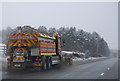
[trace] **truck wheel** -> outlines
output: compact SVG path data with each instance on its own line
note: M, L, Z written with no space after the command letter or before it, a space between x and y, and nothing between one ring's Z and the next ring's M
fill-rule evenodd
M59 56L59 60L61 60L62 59L60 55Z
M46 60L43 64L43 70L46 70L47 69L47 65Z
M44 57L42 57L42 70L46 70L47 68L46 58Z
M50 69L52 64L51 61L50 57L48 57L47 64L47 69L49 70Z

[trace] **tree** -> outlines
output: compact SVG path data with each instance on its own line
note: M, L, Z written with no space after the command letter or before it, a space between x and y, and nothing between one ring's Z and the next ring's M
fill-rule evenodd
M44 26L39 26L38 29L38 31L47 32L47 28Z
M52 35L57 32L56 28L54 27L50 27L48 31L51 35Z
M73 51L84 52L84 54L87 50L90 51L91 56L101 56L99 55L109 56L109 48L107 42L102 38L100 36L97 32L90 33L85 31L81 29L76 30L76 27L61 27L58 29L54 28L56 27L51 27L47 30L48 29L44 26L39 26L38 31L48 34L49 33L52 37L54 33L58 32L61 37L61 44L63 45L63 44L64 41L64 46L63 46L62 47L62 50L66 51L70 51L75 50ZM11 32L12 30L12 28L10 27L5 28L7 29L2 30L2 40L4 44L6 41L6 37L7 33Z
M2 43L4 43L5 44L7 40L7 34L8 34L13 30L9 25L7 28L2 30Z

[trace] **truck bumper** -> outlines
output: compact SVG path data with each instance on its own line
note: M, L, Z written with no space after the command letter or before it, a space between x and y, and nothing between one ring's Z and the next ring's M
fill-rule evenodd
M26 67L26 63L24 62L19 62L21 63L17 62L14 62L8 65L8 66L12 68L25 68Z

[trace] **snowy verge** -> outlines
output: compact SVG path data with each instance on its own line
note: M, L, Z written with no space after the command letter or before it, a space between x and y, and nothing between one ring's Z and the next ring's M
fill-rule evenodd
M73 61L86 60L90 60L99 59L108 58L106 57L95 57L83 58L76 57L72 59L74 60Z
M102 60L108 59L108 57L94 57L84 58L80 58L76 57L74 58L73 59L73 64L85 64L94 62Z

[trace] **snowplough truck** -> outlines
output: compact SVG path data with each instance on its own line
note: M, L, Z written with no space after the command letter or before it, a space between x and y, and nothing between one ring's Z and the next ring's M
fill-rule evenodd
M45 33L33 28L30 26L24 26L20 27L20 26L18 27L13 31L9 33L7 37L9 38L7 38L6 49L6 55L7 55L10 57L6 60L8 60L8 70L15 68L24 68L29 65L30 65L35 68L39 68L44 70L52 68L51 67L51 65L55 64L59 64L61 60L61 52L60 41L60 37L57 32L52 36L51 36L47 33Z

